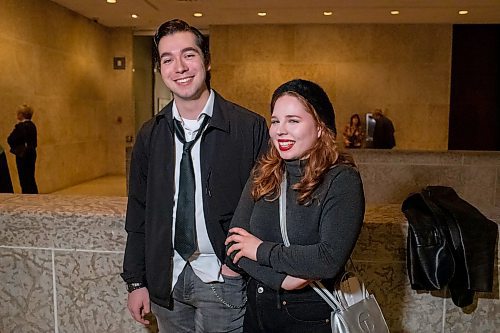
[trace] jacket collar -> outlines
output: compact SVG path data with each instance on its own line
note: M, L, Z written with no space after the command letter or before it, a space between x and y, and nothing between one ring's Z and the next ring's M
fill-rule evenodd
M230 124L226 113L228 112L229 104L225 99L214 90L215 97L212 118L209 123L208 127L213 127L221 130L229 133ZM172 110L173 100L168 105L163 108L154 118L157 125L162 119L166 119L169 127L173 131L173 114Z
M229 121L226 113L228 112L229 104L224 98L214 91L215 95L214 108L212 118L208 126L219 129L226 132L229 132Z

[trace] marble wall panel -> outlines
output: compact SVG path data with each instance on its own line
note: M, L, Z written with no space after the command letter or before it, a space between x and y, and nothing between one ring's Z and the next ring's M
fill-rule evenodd
M495 205L496 188L495 184L497 176L496 174L499 167L493 166L465 166L463 169L463 182L464 186L459 194L471 204L481 209L482 208L491 207Z
M392 121L395 128L395 136L396 144L395 149L400 149L406 147L413 149L443 151L448 150L448 139L449 105L444 103L439 104L429 102L424 96L419 102L410 100L406 98L400 101L384 103L384 111ZM427 101L425 104L421 101Z
M14 197L10 194L8 194L0 193L0 203L2 203L2 202L10 199Z
M449 87L446 79L447 71L438 66L434 68L410 68L406 65L368 62L362 63L336 63L337 69L336 75L332 76L337 84L333 86L338 98L333 99L337 117L337 124L340 129L347 123L353 113L357 113L364 119L366 113L372 112L377 107L382 108L387 116L392 120L395 128L396 147L415 148L426 150L447 150L449 107L448 91ZM412 80L405 79L415 70L422 72L421 76ZM432 80L430 76L436 77L441 75L443 80L437 79ZM387 98L387 91L391 91L391 97Z
M370 149L356 150L351 149L347 151L353 155L357 164L366 164L370 165L377 164L406 165L451 165L455 166L463 164L464 154L461 152L456 151L436 152L431 152L411 150L386 150Z
M35 200L30 200L30 196L5 195L6 199L0 202L2 211L0 229L0 245L68 249L83 249L105 251L124 251L126 236L124 229L124 216L126 204L126 197L107 197L97 201L93 197L81 196L38 195Z
M3 28L0 32L0 99L4 103L0 113L1 117L10 120L0 123L1 145L7 148L6 138L16 123L15 112L18 105L27 103L34 107L34 121L38 129L38 154L36 174L40 192L47 193L108 174L124 174L125 135L133 135L132 52L132 31L123 28L109 29L50 1L30 0L0 1L0 21ZM119 72L112 69L112 56L126 56L128 68ZM8 154L9 170L16 170L14 157ZM12 177L16 194L20 191L17 177ZM120 115L122 120L119 124L117 120ZM81 162L76 166L75 161Z
M350 114L372 112L374 108L381 107L395 120L398 149L446 149L449 105L449 84L451 56L451 25L328 24L316 25L244 25L232 26L218 25L210 27L213 78L214 88L233 100L245 106L257 107L256 112L263 114L269 112L250 101L268 102L272 90L287 80L300 77L319 82L334 101L338 118L338 129L345 125ZM411 128L425 128L425 133L415 133ZM244 70L251 64L258 69L253 71ZM268 75L273 69L277 72Z
M375 42L374 35L374 25L347 25L343 24L335 25L319 25L299 25L293 26L288 30L295 35L295 59L305 63L310 63L327 62L331 63L340 62L362 62L375 55L373 51ZM321 38L311 38L311 36L321 36Z
M466 332L483 333L498 332L500 325L500 298L498 290L498 277L496 277L494 281L495 281L494 291L491 293L477 293L474 300L474 303L468 307L462 308L455 306L450 297L446 301L446 308L444 333Z
M229 79L235 82L242 77L247 77L253 89L249 89L242 85L234 84L226 89L221 90L221 94L226 98L231 100L233 96L244 96L244 98L236 102L244 106L250 101L268 102L271 100L259 100L259 96L267 96L272 88L268 84L270 75L265 62L258 62L254 63L246 63L239 66L232 66L217 70L217 74L225 74L218 79L215 70L213 74L213 84L214 88L219 86L221 84L221 80ZM260 113L263 114L262 109Z
M419 165L365 164L360 164L359 168L364 185L366 201L371 204L382 203L401 203L411 192L418 192L424 187L428 185L440 185L453 187L458 193L463 189L462 170L461 166L435 166Z
M410 288L406 274L406 267L404 263L387 263L359 262L355 261L355 265L359 272L369 291L374 294L383 312L385 318L389 327L390 332L394 333L401 332L441 332L443 317L443 307L444 303L442 298L432 296L426 293L418 293Z
M100 251L124 251L127 236L124 230L124 220L117 220L114 218L98 216L83 218L76 215L53 220L55 233L54 238L54 247L58 248L73 249L86 249Z
M445 305L445 319L443 332L447 333L462 332L472 332L476 333L497 332L500 325L500 291L499 284L500 268L499 264L500 248L497 243L496 257L494 258L495 266L493 278L493 286L491 292L476 292L474 296L473 304L462 308L455 306L448 292Z
M499 207L500 209L500 167L497 167L496 172L496 177L495 196L495 207Z
M2 214L6 212L15 212L13 213L23 212L39 216L52 216L60 214L61 216L68 215L79 214L82 216L91 216L110 215L120 218L124 218L127 199L122 197L104 197L80 196L76 195L72 196L48 195L23 195L1 194L2 203L1 210Z
M399 224L403 225L406 224L406 219L404 215L401 210L401 204L385 204L383 205L368 205L365 210L365 220L364 224L370 224L375 223L379 224L382 223L395 224Z
M152 332L138 323L134 322L129 313L126 305L127 295L124 284L119 275L122 270L122 263L123 253L74 252L56 251L55 256L55 268L56 272L59 327L59 332L72 332L76 333L93 332L124 333L140 333Z
M342 64L323 62L306 64L301 62L296 63L278 63L280 64L268 63L271 72L270 79L271 90L268 101L269 104L273 91L282 84L290 80L300 78L305 78L313 81L321 85L335 106L340 92L339 87L336 85L338 73L338 69ZM336 108L336 113L343 111Z
M34 50L32 51L30 59L20 56L26 51L25 49L26 45L19 41L15 41L8 39L0 38L0 41L3 45L0 54L0 74L2 75L2 79L0 79L0 90L4 95L14 94L17 92L33 93L34 87L31 76L22 74L29 72L31 68L36 67L39 63L38 51ZM6 118L15 122L15 110L11 110L12 117ZM12 65L12 59L18 59L16 63Z
M466 154L462 152L464 157L464 165L491 166L500 166L500 153L496 152L481 152L471 151L466 153Z
M407 228L399 224L365 223L359 237L352 255L353 260L380 262L405 262L406 258L406 238Z
M33 247L50 248L53 246L53 241L54 229L51 224L52 220L48 223L38 216L29 213L21 212L13 212L11 213L5 213L0 216L0 246L7 246Z
M54 306L52 270L52 258L51 251L35 249L17 249L0 247L0 332L9 333L29 333L54 332Z
M242 25L222 26L218 25L210 27L210 41L213 62L217 57L217 62L227 63L256 62L279 62L288 61L294 50L294 37L288 25ZM215 59L214 51L217 50L217 55Z

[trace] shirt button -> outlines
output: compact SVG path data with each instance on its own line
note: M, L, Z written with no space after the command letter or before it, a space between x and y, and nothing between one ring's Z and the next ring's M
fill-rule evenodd
M264 292L264 288L262 287L258 287L257 291L260 295L261 294Z

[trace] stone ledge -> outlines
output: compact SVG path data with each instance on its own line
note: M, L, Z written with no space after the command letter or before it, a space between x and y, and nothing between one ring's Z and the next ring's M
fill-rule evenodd
M127 333L151 333L132 320L126 308L126 292L120 276L125 240L124 222L127 198L42 195L11 195L0 195L0 280L5 281L0 288L0 317L9 318L0 328L2 332L17 332L10 323L16 323L16 327L27 332L46 332L58 327L60 331L75 332L101 331ZM482 325L478 332L492 332L496 326L496 310L498 306L498 277L495 277L494 293L478 294L476 309L465 315L445 297L415 291L410 288L406 274L405 251L407 224L398 204L371 205L367 207L363 229L353 254L353 260L369 290L376 295L392 332L440 332L444 326L446 332L458 332L457 328L470 326L469 321ZM498 222L499 210L484 214ZM53 306L54 296L57 303L57 310Z

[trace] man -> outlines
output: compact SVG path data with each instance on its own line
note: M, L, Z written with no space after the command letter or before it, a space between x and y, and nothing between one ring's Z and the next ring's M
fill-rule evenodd
M29 105L23 104L17 109L17 116L18 122L9 136L7 140L10 147L10 152L16 155L16 163L21 189L23 194L38 194L38 189L35 177L35 167L37 155L36 149L37 147L37 129L34 123L32 122L33 110Z
M394 127L392 122L388 117L384 116L381 109L374 109L373 117L376 121L373 134L373 148L382 149L392 149L396 145L395 141L394 132Z
M129 196L125 228L128 234L122 277L126 281L129 292L128 307L134 319L143 324L150 323L143 317L151 310L155 315L161 332L241 332L246 300L245 293L246 284L243 278L224 265L225 251L224 243L231 219L251 170L259 155L268 147L268 132L264 118L224 99L210 88L210 56L207 41L197 29L180 20L172 20L161 25L154 38L162 79L173 94L173 101L151 120L145 123L138 134L132 155L129 182Z

